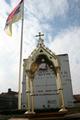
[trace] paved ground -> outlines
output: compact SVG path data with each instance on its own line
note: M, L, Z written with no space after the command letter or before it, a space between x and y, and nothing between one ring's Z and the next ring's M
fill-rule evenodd
M8 120L29 120L31 119L25 118L11 118Z
M42 117L27 119L29 118L11 118L8 120L80 120L80 113L78 113L74 114L66 115L62 117L56 117L58 116L54 117L51 116L51 117L46 116L48 117Z
M75 113L77 114L66 114L68 115L57 117L59 116L50 116L46 115L45 117L40 116L38 117L32 118L28 119L30 118L19 117L19 115L16 119L16 117L6 116L1 116L0 114L0 120L80 120L80 113Z

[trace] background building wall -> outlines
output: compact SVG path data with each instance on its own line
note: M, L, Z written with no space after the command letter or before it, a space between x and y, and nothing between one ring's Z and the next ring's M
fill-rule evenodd
M65 105L67 107L74 107L74 101L72 89L72 84L70 70L69 61L68 54L63 54L58 56L60 62L61 68L61 74L62 82L63 90Z

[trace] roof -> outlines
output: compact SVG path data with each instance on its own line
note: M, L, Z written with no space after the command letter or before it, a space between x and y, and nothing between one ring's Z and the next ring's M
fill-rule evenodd
M8 89L8 92L2 92L0 95L0 96L13 95L17 95L19 93L14 91L13 91L10 89Z
M74 99L75 99L75 103L80 103L80 94L76 94L78 95L73 95Z

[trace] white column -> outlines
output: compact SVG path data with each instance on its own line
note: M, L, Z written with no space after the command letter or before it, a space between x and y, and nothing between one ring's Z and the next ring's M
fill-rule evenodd
M34 90L33 81L33 77L31 80L31 105L32 113L34 113Z
M30 80L29 75L29 71L27 71L26 80L26 100L27 108L27 112L25 114L30 112L30 108L31 110L30 106L31 108L30 104L30 100L31 102L30 97Z
M27 104L27 108L28 108L26 112L24 113L27 114L34 114L35 113L34 110L34 102L33 89L33 79L30 75L30 71L27 72L28 76L28 80L26 82L26 90Z
M63 111L67 111L65 108L64 100L63 91L61 79L60 68L61 67L57 67L56 69L57 73L57 78L56 76L57 80L56 78L57 84L58 93L60 97L60 99L59 100L61 109L59 110L60 112Z

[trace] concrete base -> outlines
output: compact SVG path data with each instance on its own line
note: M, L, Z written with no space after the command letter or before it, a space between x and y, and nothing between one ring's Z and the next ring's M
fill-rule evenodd
M58 111L61 112L67 112L69 111L65 108L62 108Z
M28 115L34 115L36 113L34 112L33 112L29 111L31 112L27 111L23 114Z

